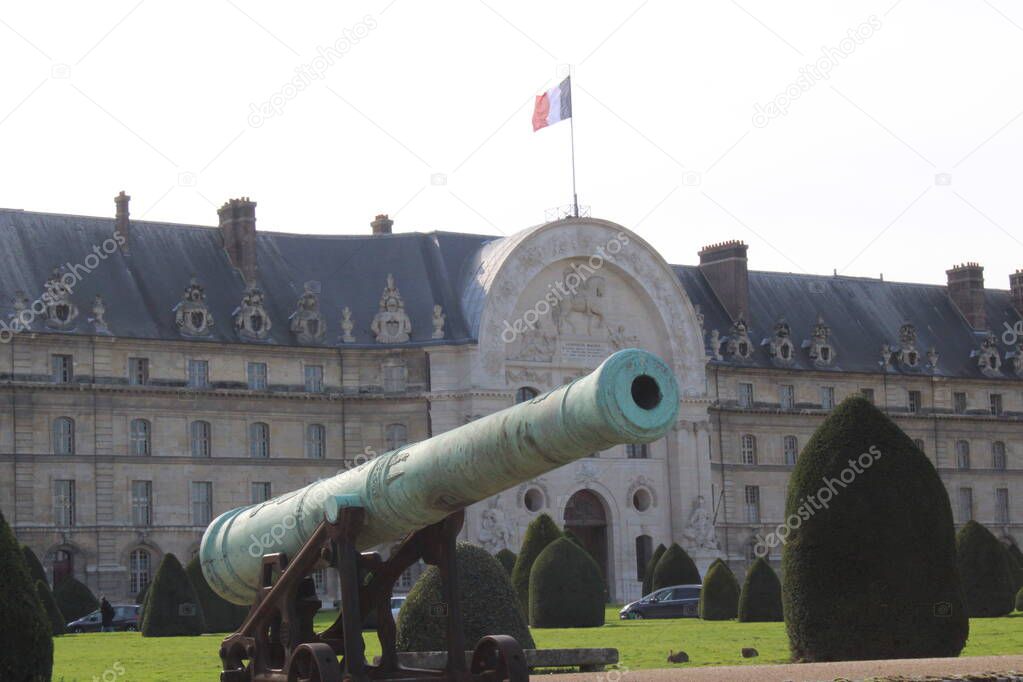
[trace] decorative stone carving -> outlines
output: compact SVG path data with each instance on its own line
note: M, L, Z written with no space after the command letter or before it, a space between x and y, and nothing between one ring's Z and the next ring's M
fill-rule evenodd
M784 319L780 319L776 324L774 330L774 334L772 338L763 340L761 346L767 346L769 354L773 360L785 364L790 364L794 359L794 346L790 338L790 326Z
M598 474L596 465L589 458L584 458L577 461L576 474L575 478L578 483L586 484L597 479Z
M264 294L260 288L253 286L246 291L239 307L233 312L234 325L237 332L242 338L250 340L264 340L268 338L272 323L264 307Z
M92 316L89 320L93 325L97 334L110 334L110 331L105 320L105 313L106 309L101 295L97 294L95 297L92 309Z
M1002 361L997 345L997 339L994 333L989 332L982 341L980 349L972 352L971 356L976 357L978 366L983 373L988 376L1000 376L1001 363Z
M639 339L637 336L627 334L624 325L608 326L608 333L610 342L612 346L616 351L628 348L638 347Z
M78 308L70 298L72 292L70 287L64 283L59 269L55 268L44 286L45 291L43 298L45 308L46 325L51 328L58 329L70 329L79 314Z
M896 357L903 367L913 369L918 368L920 357L919 351L915 347L917 336L914 324L906 322L900 327L899 336L900 342L899 349L896 353Z
M352 320L352 314L350 308L346 306L342 310L342 319L340 324L342 332L341 337L341 341L344 343L352 343L356 341L352 333L354 328L354 323Z
M199 285L195 277L192 277L189 285L186 289L183 298L174 308L175 320L181 334L185 336L194 337L208 336L212 330L214 319L205 302L205 295L203 287Z
M430 338L437 339L443 339L445 336L444 327L446 316L442 310L442 306L436 303L433 308L433 319L432 317L433 332Z
M927 352L928 367L933 371L937 370L937 366L939 359L939 354L934 346L931 346Z
M497 506L499 495L493 499L490 507L484 510L481 515L481 526L478 536L479 544L489 552L493 554L512 545L512 526L504 510Z
M552 500L551 499L545 479L542 477L525 482L518 487L515 497L518 508L524 508L525 495L527 491L534 488L538 489L541 493L544 501Z
M14 315L19 318L21 313L28 308L31 302L31 301L22 289L15 292L13 299Z
M521 369L517 370L509 368L506 371L506 377L507 383L515 385L523 384L525 385L545 387L551 385L552 377L551 372L541 372L530 369Z
M1011 361L1014 373L1018 376L1023 377L1023 340L1015 346L1013 350L1007 353L1007 359L1011 359Z
M701 548L715 550L719 550L719 544L717 539L712 517L706 506L705 498L699 495L693 505L693 509L687 525L682 534L692 548Z
M713 329L710 336L710 347L711 355L715 361L723 361L723 356L721 353L721 345L722 343L718 329Z
M803 342L802 347L808 349L808 354L816 367L830 366L833 362L836 354L834 349L830 342L830 328L825 324L821 315L818 315L817 321L813 328L811 338Z
M703 313L699 304L696 304L694 307L695 316L700 329L701 333L704 333L704 327L705 317Z
M378 343L403 343L408 341L412 330L411 321L404 309L404 303L399 291L395 285L394 275L388 274L385 287L379 303L379 310L371 324L371 329Z
M726 351L729 357L742 362L752 359L753 355L753 344L749 336L749 328L743 316L741 311L732 326L726 344Z
M657 507L657 495L655 482L641 475L630 481L630 485L628 489L626 498L631 504L636 493L640 490L645 490L649 493L650 499L650 508Z
M889 343L882 344L880 355L881 359L879 363L885 370L891 367L893 352Z
M298 300L296 309L289 319L291 331L295 334L299 342L305 344L320 343L326 334L326 325L319 308L318 296L312 291L312 287L307 283L304 288L304 292Z
M575 334L579 333L572 315L582 315L586 323L585 335L592 335L594 325L603 325L605 321L603 306L605 283L604 277L594 275L584 278L571 267L565 269L561 284L570 291L557 305L552 307L551 313L559 333L565 333L566 327L569 333ZM580 281L576 287L568 284L572 281Z
M521 334L520 347L514 359L536 362L543 362L548 363L552 362L556 346L556 337L539 327L531 328L527 326Z

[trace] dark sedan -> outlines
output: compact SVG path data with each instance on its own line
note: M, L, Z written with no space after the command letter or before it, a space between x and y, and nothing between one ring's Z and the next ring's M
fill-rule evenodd
M141 607L137 605L114 605L114 617L111 625L115 631L137 631L140 626L140 613ZM67 631L73 633L96 632L101 631L102 623L100 611L97 610L89 614L67 624Z
M701 585L678 585L657 590L635 602L626 605L619 612L620 619L671 618L692 617L697 617L701 590Z

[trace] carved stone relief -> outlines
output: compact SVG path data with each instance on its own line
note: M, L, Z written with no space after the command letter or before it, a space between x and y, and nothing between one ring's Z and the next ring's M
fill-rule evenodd
M51 328L64 330L72 328L79 314L78 308L71 299L71 288L63 282L60 270L55 268L44 286L45 292L44 296L46 325Z
M260 287L252 286L246 290L241 303L233 312L234 326L239 336L244 339L251 340L264 340L268 338L272 323L264 307L264 295Z
M174 308L176 325L183 336L198 337L207 336L211 333L214 322L213 316L209 311L205 301L205 295L203 287L197 282L196 278L192 277L182 299Z
M306 284L302 296L298 299L295 312L290 317L290 328L300 343L307 344L320 343L326 335L326 324L320 311L318 297L310 285Z
M409 340L412 329L411 321L405 311L403 299L395 283L394 276L388 273L385 288L379 302L379 309L371 324L371 329L378 343L403 343Z

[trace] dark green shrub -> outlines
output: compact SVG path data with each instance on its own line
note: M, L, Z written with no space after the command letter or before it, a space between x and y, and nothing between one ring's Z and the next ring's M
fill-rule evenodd
M53 663L53 645L48 618L38 597L21 549L2 513L0 513L0 615L0 680L16 682L50 682Z
M471 650L484 635L503 634L513 636L523 648L536 648L520 609L508 576L501 564L483 548L466 543L458 543L456 551L458 586L466 647ZM446 606L442 598L440 571L431 565L419 578L408 595L398 617L396 642L399 651L446 651Z
M569 538L563 537L549 544L536 559L531 570L529 595L530 601L529 622L533 627L558 628L597 627L604 625L605 586L600 568L588 552Z
M511 581L523 614L527 614L529 606L529 576L533 563L546 546L563 535L550 516L544 513L540 515L529 524L525 533L524 540L511 575Z
M47 616L52 636L59 636L66 632L66 623L68 622L60 611L58 606L51 591L46 583L42 581L36 581L35 585L38 598Z
M654 570L651 587L651 591L655 591L664 587L679 585L693 585L702 583L698 569L689 555L676 543L672 543L659 559Z
M135 603L139 605L144 605L146 599L148 595L149 587L148 583L145 588L136 595Z
M996 617L1012 613L1015 590L1008 552L997 538L984 526L974 521L968 521L957 535L957 553L958 569L962 584L967 612L970 617Z
M842 402L818 428L801 453L790 478L786 507L786 523L776 534L785 541L782 564L784 617L794 660L819 661L958 656L970 630L955 562L955 538L950 504L944 485L928 459L899 427L863 397L852 397Z
M761 557L756 559L747 571L740 595L738 607L738 621L743 622L783 622L781 584L777 575L765 558Z
M30 578L33 582L33 584L37 581L41 581L49 585L48 580L42 565L38 558L29 546L23 545L21 546L25 562L30 574Z
M1023 566L1023 553L1018 546L1013 542L1008 545L1008 550L1010 554L1015 560L1018 565Z
M1023 559L1020 559L1013 550L1019 551L1015 544L1011 544L1006 547L1006 551L1009 561L1010 570L1013 580L1013 586L1015 590L1023 588Z
M657 563L666 551L666 547L662 544L659 544L648 561L645 567L643 578L642 596L646 596L652 592L653 576Z
M248 614L249 607L234 604L222 598L210 588L202 572L198 555L190 561L185 570L200 604L205 624L205 632L212 633L235 632Z
M1016 595L1015 600L1015 607L1017 611L1023 612L1023 588L1020 588Z
M504 548L496 553L495 557L505 569L510 577L514 569L517 557L515 553L508 548Z
M180 563L174 554L168 552L162 560L150 585L143 610L142 635L148 637L198 635L204 633L205 625L202 608L192 584Z
M728 620L736 618L740 593L740 589L737 580L727 564L721 561L715 561L708 569L703 581L699 605L699 618L706 620Z
M53 595L59 609L68 622L75 620L91 613L99 608L99 601L86 585L74 578L69 576L58 584L53 591Z

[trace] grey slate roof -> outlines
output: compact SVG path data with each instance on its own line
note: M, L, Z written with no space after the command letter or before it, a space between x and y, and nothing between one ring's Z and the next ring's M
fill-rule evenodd
M411 345L471 342L478 336L479 313L488 275L486 263L499 259L532 230L506 238L445 232L328 236L257 232L259 281L273 326L267 344L298 345L288 322L307 281L319 282L320 309L329 328L323 346L338 344L342 307L351 307L357 345L377 346L369 329L389 272L394 275L413 326ZM831 371L878 372L882 343L897 347L899 327L906 321L915 324L921 354L933 345L940 354L937 375L983 377L970 353L979 346L982 337L972 331L940 285L895 283L869 279L751 271L749 325L755 349L751 367L776 367L761 341L772 336L775 323L782 317L789 323L796 354L792 369L814 369L801 345L820 313L830 328L836 359ZM240 342L231 317L246 288L240 273L230 265L218 228L131 220L130 255L116 251L77 284L72 297L81 312L71 334L94 334L89 318L95 294L104 296L107 323L115 336L180 340L172 312L194 273L204 289L216 326L207 342ZM54 267L79 264L114 232L114 219L0 209L0 318L6 320L14 312L12 297L19 289L35 300ZM712 328L727 336L732 322L697 266L672 266L693 303L700 307L708 340ZM1021 317L1012 307L1007 290L986 290L988 324L996 332L1002 357L1012 350L1001 342L1003 323L1015 324ZM446 315L445 340L431 340L433 304L442 305ZM32 330L47 331L40 319ZM1013 376L1006 361L1003 376Z

